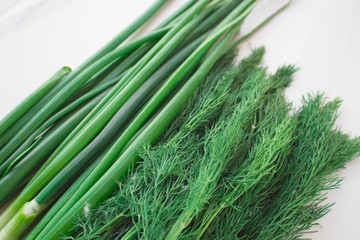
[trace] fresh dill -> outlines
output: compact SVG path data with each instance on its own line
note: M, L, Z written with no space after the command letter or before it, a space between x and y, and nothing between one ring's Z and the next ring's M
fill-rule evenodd
M296 239L307 233L317 220L330 210L331 204L322 204L326 197L326 191L339 187L342 178L332 174L360 152L360 138L351 139L334 127L340 100L327 102L323 95L308 96L304 98L302 107L293 113L291 104L287 102L283 94L285 88L291 83L293 75L297 69L293 66L283 66L271 75L267 74L267 69L260 65L265 48L254 49L252 55L237 64L233 62L234 54L229 54L219 62L167 130L152 147L146 145L141 152L142 161L127 180L119 182L119 190L101 205L90 210L88 216L77 219L75 239L252 239Z

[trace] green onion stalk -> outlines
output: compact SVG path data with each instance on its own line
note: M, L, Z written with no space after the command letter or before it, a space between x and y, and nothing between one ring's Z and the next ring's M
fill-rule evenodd
M11 155L0 167L0 175L4 175L5 170L15 161L15 159L19 158L21 154L33 144L35 140L41 137L50 129L56 126L63 124L62 121L64 118L68 117L90 102L93 102L92 99L98 99L92 105L93 108L99 102L113 82L108 82L111 84L107 84L100 87L91 91L69 105L54 115L50 118L42 125ZM63 139L62 137L57 140Z

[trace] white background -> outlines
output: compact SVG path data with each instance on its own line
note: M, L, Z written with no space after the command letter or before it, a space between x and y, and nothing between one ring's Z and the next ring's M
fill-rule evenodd
M0 0L0 119L51 75L64 65L75 67L88 57L144 11L155 0ZM298 106L304 93L321 91L331 98L339 96L344 100L341 109L342 114L337 123L340 128L353 136L360 135L359 87L360 77L360 0L295 0L290 7L241 46L240 57L248 55L251 48L265 45L267 50L265 61L271 71L283 64L295 64L300 67L295 80L286 93L287 98ZM316 240L360 240L360 159L354 159L340 174L345 177L341 189L329 193L329 202L337 202L331 212L319 222L322 227L315 228L321 231L306 237ZM243 29L244 34L285 2L282 0L263 0L245 22ZM156 22L168 15L175 8L185 2L185 0L172 0L161 13L163 17L157 17Z

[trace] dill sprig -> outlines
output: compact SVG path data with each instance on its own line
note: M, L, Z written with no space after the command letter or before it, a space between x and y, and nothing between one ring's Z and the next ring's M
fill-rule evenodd
M203 236L204 239L234 239L237 234L231 234L239 232L242 226L247 221L246 217L251 214L247 207L251 201L257 202L267 197L269 193L265 193L271 185L272 180L281 168L284 158L289 154L294 130L294 121L287 115L290 105L287 103L282 95L284 88L292 81L291 77L295 70L292 66L287 66L279 69L274 75L263 81L271 82L272 89L268 90L262 103L252 124L251 129L247 137L242 143L244 147L238 147L244 150L235 156L229 163L218 185L216 192L202 214L195 220L193 226L181 237L184 239L199 239Z
M236 175L227 178L223 185L227 190L225 195L220 202L216 204L215 208L210 212L217 213L212 216L217 218L212 227L207 226L208 230L204 236L204 239L235 239L238 233L248 220L249 217L256 215L256 212L250 211L249 205L267 198L270 195L268 191L271 186L277 172L281 167L285 158L289 153L295 127L294 123L290 117L286 117L276 125L271 124L272 128L268 128L259 134L255 140L256 144L252 148L247 159L244 163L244 165ZM232 217L228 219L228 216L236 216L236 218Z
M194 238L190 235L198 234L199 238L216 216L220 214L223 209L229 206L238 198L264 176L267 175L266 169L271 170L274 159L263 157L259 151L260 156L249 162L243 160L247 151L251 145L254 135L254 129L256 129L258 124L262 127L261 110L266 102L274 98L278 98L284 87L288 85L291 80L290 76L293 71L292 67L284 67L276 74L268 78L266 75L266 69L259 68L249 75L237 92L231 97L232 102L239 97L239 103L235 104L233 108L229 107L230 117L226 117L227 111L224 109L225 117L220 119L219 123L220 129L212 128L210 132L214 131L215 139L209 138L207 139L212 145L208 151L210 154L203 159L207 160L203 163L204 173L200 172L198 181L200 188L191 187L197 198L192 199L193 207L189 210L187 209L183 212L192 212L198 215L200 210L207 209L208 212L201 216L203 223L182 236L183 239ZM287 113L287 103L282 109L277 106L280 104L275 104L270 108L280 111L273 114L274 118L268 121L266 126L260 132L267 131L268 128L274 129L274 120ZM282 141L277 142L278 148L273 152L286 150L287 145L292 138L290 120L284 134L287 138ZM192 221L186 221L186 214L180 223L174 223L187 227ZM221 195L221 199L214 202L208 206L205 204L212 201ZM268 154L268 148L264 146L265 153ZM291 74L284 74L286 68ZM248 179L243 179L245 175ZM234 158L238 160L234 162ZM191 219L195 217L187 217ZM202 222L198 220L194 222Z
M326 103L324 95L317 95L313 96L309 95L308 97L303 99L303 106L294 116L298 122L296 132L297 139L294 144L292 153L287 160L282 174L278 176L276 183L280 186L278 191L265 203L261 213L256 219L251 220L240 234L245 239L298 239L304 234L310 232L310 228L314 225L316 221L327 213L332 205L323 203L326 199L326 191L338 188L342 178L335 175L333 173L343 167L345 163L358 154L360 149L360 139L358 138L351 140L348 135L341 133L338 129L334 129L335 121L338 115L337 112L340 102L338 99Z

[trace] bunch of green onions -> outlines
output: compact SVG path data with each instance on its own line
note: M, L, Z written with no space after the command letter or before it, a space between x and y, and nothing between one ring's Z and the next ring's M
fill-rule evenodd
M140 159L138 151L145 144L152 145L170 123L174 119L217 61L230 49L245 38L234 40L244 20L260 0L190 0L170 17L145 36L130 41L128 38L141 28L168 0L157 0L152 7L101 49L73 71L67 67L61 69L36 91L27 98L0 122L0 207L4 206L13 196L18 195L0 216L0 239L55 239L65 233L69 233L74 217L87 211L89 207L97 204L104 200L118 187L114 179L120 180L126 177ZM259 26L271 19L272 15Z

